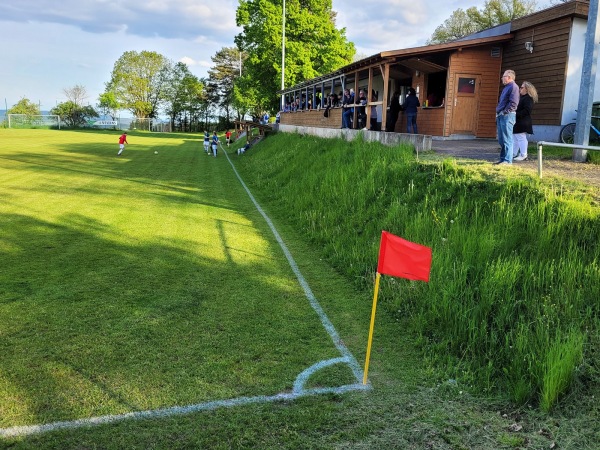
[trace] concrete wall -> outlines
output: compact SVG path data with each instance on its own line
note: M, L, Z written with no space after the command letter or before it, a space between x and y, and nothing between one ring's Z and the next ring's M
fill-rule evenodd
M561 124L566 124L572 122L577 115L576 111L579 99L581 82L585 41L585 37L587 29L587 21L583 19L575 18L572 26L571 39L569 43L568 58L566 78L561 121ZM594 101L597 100L596 92L594 92Z
M364 130L340 129L309 127L281 124L278 125L278 130L283 132L305 134L326 138L340 138L349 141L353 140L361 133L365 141L374 142L380 142L385 145L390 146L395 146L401 143L409 143L413 145L417 151L426 151L431 150L432 136L426 135L384 132Z
M563 126L541 125L535 125L534 123L533 127L534 135L527 135L528 141L531 142L543 141L550 142L560 142L560 132Z

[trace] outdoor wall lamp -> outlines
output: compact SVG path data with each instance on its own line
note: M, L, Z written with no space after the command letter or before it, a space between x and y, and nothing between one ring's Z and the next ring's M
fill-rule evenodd
M526 43L525 41L525 47L528 52L533 53L533 47L534 49L533 42L529 41L527 41Z

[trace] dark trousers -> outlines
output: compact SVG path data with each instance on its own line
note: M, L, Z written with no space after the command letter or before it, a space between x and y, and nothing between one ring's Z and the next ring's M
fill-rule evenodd
M395 126L398 119L398 113L394 114L390 114L387 119L386 127L386 131L389 132L394 132L395 130Z
M375 131L380 131L379 123L377 120L377 118L371 118L370 121L370 130Z

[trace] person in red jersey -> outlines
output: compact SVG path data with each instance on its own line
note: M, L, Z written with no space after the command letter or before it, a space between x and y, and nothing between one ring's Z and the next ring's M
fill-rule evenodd
M125 131L119 138L119 147L118 156L121 155L124 149L125 144L128 144L127 139L127 134Z

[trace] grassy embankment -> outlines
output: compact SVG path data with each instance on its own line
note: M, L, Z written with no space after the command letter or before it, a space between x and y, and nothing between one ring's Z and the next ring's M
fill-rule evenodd
M243 165L244 175L252 178L251 186L286 212L286 221L293 224L315 244L338 270L363 289L372 284L380 231L384 229L433 248L434 259L430 284L389 281L382 287L382 305L386 313L395 315L419 337L431 356L446 367L449 378L461 380L484 392L507 392L513 402L539 405L545 411L552 408L576 375L589 376L585 369L599 366L594 342L598 342L600 303L600 209L582 195L557 194L556 180L546 184L522 172L460 166L450 161L417 163L409 149L387 148L375 144L326 141L295 135L281 135L268 139Z

